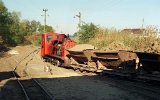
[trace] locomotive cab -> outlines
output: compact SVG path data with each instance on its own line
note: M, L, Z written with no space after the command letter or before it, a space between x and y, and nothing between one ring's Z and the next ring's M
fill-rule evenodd
M47 32L49 33L45 33L41 35L41 56L44 57L48 55L51 55L52 53L52 49L51 51L52 47L51 42L53 40L58 40L57 35L57 33Z
M75 46L76 42L75 42L69 38L64 34L52 33L44 33L46 34L42 34L41 41L41 55L44 59L45 58L53 60L57 60L59 61L66 62L64 61L66 57L66 56L68 53L69 52L65 49L73 48L71 47Z
M65 34L59 34L58 33L57 38L58 39L51 41L53 46L52 53L52 55L61 56L62 58L62 52L63 54L62 49L62 45L65 39L66 38L67 38Z

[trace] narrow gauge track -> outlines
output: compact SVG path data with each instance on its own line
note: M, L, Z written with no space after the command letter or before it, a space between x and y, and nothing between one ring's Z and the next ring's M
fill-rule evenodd
M12 72L16 78L23 91L25 95L26 100L55 100L54 97L49 94L37 80L33 78L28 74L26 72L27 76L26 75L27 79L23 79L16 77L16 75L15 71L13 71ZM26 64L26 66L35 55L34 53L39 52L39 48L34 50L33 51L19 62L19 63L16 61L17 62L17 66L21 61L22 61L27 58L27 57L32 56L31 58ZM15 70L17 68L13 69Z
M97 76L100 78L96 79L98 78L95 79L98 80L105 82L104 83L109 85L112 86L116 87L129 92L132 93L134 93L142 95L144 97L145 97L146 100L160 100L159 95L160 97L160 87L157 85L147 83L138 81L137 80L133 80L122 78L117 77L101 76Z
M37 80L31 77L31 76L26 73L27 75L27 76L22 78L17 75L15 71L16 69L17 68L12 68L11 66L13 65L10 64L10 68L12 69L8 75L7 77L12 77L16 80L18 85L21 89L21 92L23 92L21 97L19 97L20 99L18 100L55 100L55 98L49 94ZM40 49L37 49L33 51L19 62L14 59L13 60L17 63L16 67L18 66L18 64L31 55L32 55L32 59L33 57L35 52L36 52Z
M24 94L25 98L25 100L54 100L54 98L42 87L44 86L41 86L38 82L37 80L36 82L36 79L29 78L25 79L22 79L18 77L17 76L16 74L13 70L12 73L20 86Z

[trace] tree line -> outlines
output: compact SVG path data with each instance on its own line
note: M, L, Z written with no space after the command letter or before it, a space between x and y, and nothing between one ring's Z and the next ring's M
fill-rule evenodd
M20 16L21 15L20 12L12 11L14 12L9 12L7 8L4 4L2 0L0 0L0 36L3 42L3 44L16 45L24 42L25 40L24 36L32 35L36 33L43 33L44 25L42 25L39 21L33 20L30 21L26 19L24 20L21 19ZM50 26L46 25L45 27L47 32L53 32L54 30L52 26Z

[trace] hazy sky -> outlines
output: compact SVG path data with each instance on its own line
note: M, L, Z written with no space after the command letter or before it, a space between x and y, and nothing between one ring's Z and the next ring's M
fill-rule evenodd
M43 9L44 8L48 9L48 11L47 24L51 25L59 32L63 31L61 32L68 34L72 34L77 31L78 18L72 18L79 12L83 13L82 14L82 20L85 22L92 22L97 25L99 25L105 27L114 27L119 29L124 28L136 28L141 27L143 22L143 17L144 19L144 26L153 25L160 27L160 0L3 0L6 6L9 10L10 11L16 11L21 12L21 18L23 19L27 19L31 20L33 19L42 22L44 25L44 17L40 16L44 14Z

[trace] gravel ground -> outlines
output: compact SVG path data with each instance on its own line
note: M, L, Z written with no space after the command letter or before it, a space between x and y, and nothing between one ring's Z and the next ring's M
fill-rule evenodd
M88 76L76 75L76 73L72 71L66 71L66 69L59 69L61 70L56 70L58 74L64 72L65 70L65 74L57 75L53 75L53 77L48 78L44 78L38 79L42 84L42 85L46 87L49 92L57 99L55 100L147 100L147 97L144 97L140 95L129 91L123 90L121 88L117 88L118 83L114 83L114 85L106 84L108 82L100 81L102 80L98 79L98 76ZM111 83L110 81L109 83Z
M48 63L43 62L38 51L35 52L28 56L31 52L38 49L38 47L30 46L19 46L11 49L13 53L17 53L15 54L10 54L4 57L1 57L0 59L0 100L2 96L2 93L1 88L6 87L7 87L7 82L11 81L11 79L6 77L7 78L3 78L3 73L11 70L11 67L14 68L16 67L16 70L20 76L26 75L24 74L24 70L29 74L38 79L43 85L50 93L52 95L57 99L55 100L147 100L147 98L138 94L128 91L116 87L117 83L113 85L105 84L107 83L100 80L96 80L94 79L98 77L94 75L84 76L84 75L74 71L58 67L55 66ZM10 88L14 91L16 87L14 86L8 85L13 88Z

